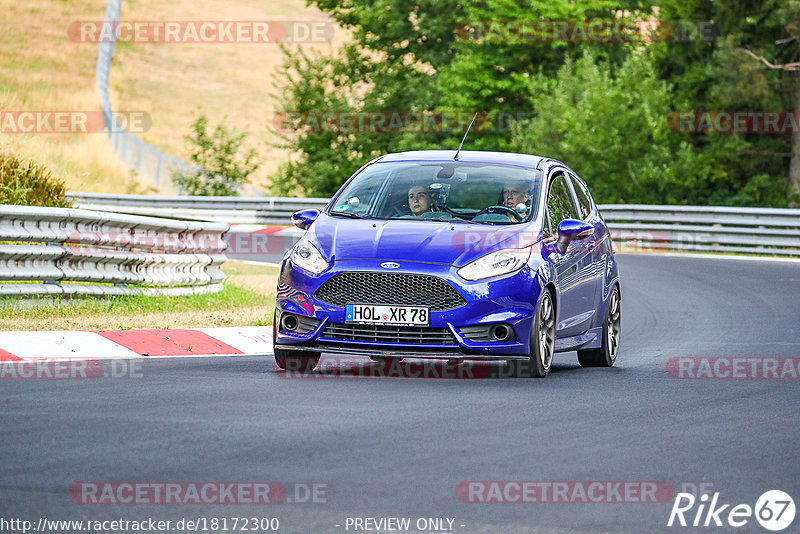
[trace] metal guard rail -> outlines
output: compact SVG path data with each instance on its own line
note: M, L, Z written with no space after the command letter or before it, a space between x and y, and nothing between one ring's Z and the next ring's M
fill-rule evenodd
M599 209L607 221L615 242L622 250L677 250L710 252L760 254L786 256L800 256L800 209L733 207L628 205L600 205Z
M225 222L231 224L288 224L291 216L294 212L305 209L322 209L330 199L322 198L250 197L175 196L121 195L98 193L70 193L69 197L78 207L95 210L163 217L172 217L185 220Z
M608 223L617 246L622 250L679 250L800 256L800 209L733 207L626 205L614 204L597 206ZM142 195L120 195L93 193L71 193L72 200L82 207L137 214L166 216L194 220L224 221L230 223L257 224L288 224L292 213L302 209L323 208L330 199L320 198L303 199L276 197L157 197Z
M227 224L190 222L74 209L0 205L0 296L25 295L127 295L134 294L157 295L179 295L216 292L222 289L222 281L225 276L220 267L226 260L225 250L227 245L221 237L230 228Z

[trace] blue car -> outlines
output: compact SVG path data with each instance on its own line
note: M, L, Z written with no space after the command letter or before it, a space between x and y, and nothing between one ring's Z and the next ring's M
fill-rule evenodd
M293 223L307 232L286 255L280 273L274 322L275 361L280 368L312 371L323 353L367 356L375 360L390 358L419 358L504 360L523 376L544 377L550 371L554 352L576 351L581 366L610 367L617 359L620 337L620 284L610 233L582 179L560 161L531 155L474 151L414 151L381 156L359 169L340 189L323 211L305 210L294 214Z

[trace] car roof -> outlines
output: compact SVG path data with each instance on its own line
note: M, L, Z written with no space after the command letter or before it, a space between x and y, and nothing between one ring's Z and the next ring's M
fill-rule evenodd
M514 165L534 169L540 168L541 164L549 159L539 156L517 153L485 151L462 151L458 154L458 161L463 162L492 163ZM373 163L417 161L452 161L456 153L456 150L419 150L388 154L376 159Z

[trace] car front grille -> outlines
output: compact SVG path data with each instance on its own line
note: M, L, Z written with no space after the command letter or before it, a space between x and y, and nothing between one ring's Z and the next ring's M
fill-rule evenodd
M466 301L460 293L443 279L434 276L413 274L369 272L353 272L351 273L338 273L324 283L315 293L316 298L330 304L343 307L347 303L381 304L387 305L428 306L432 312L448 310L464 305Z
M406 326L349 324L343 323L329 323L322 334L321 338L349 341L368 342L386 344L412 344L445 345L457 346L457 342L448 328L437 328Z

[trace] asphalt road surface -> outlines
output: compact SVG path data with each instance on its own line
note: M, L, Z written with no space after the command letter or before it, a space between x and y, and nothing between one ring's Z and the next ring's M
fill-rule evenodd
M800 358L800 263L635 255L621 255L623 338L618 364L612 369L582 369L573 353L559 354L547 379L417 379L326 377L294 379L274 370L272 357L164 359L144 362L140 376L91 380L0 380L0 517L32 520L179 519L250 517L278 517L281 532L354 532L354 518L408 517L415 533L418 518L452 518L452 532L585 532L734 531L730 526L715 529L666 527L675 496L656 503L487 503L461 502L456 492L460 484L471 481L655 481L669 484L675 492L702 484L723 503L753 505L765 490L783 489L800 505L800 379L675 379L666 372L670 357ZM290 502L264 505L76 504L67 494L71 485L82 482L278 482L288 489ZM752 518L736 532L767 532ZM299 502L312 484L318 484L317 502ZM800 532L800 513L784 532ZM685 515L693 521L697 506Z

